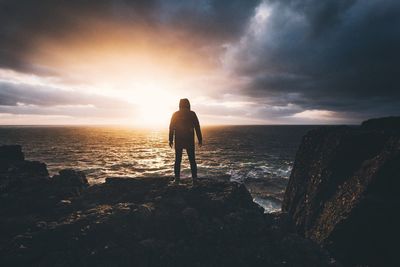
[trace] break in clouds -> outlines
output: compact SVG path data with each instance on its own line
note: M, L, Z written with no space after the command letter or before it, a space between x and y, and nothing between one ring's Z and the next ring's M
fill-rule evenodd
M198 1L130 1L116 0L76 1L54 1L2 0L0 4L0 115L39 115L66 116L70 118L124 116L124 109L136 110L127 100L85 92L85 80L72 80L62 69L56 68L46 61L46 51L39 50L41 44L70 37L96 22L107 23L164 37L156 39L157 47L167 48L172 45L190 55L188 61L201 60L218 75L223 75L223 80L212 77L200 77L207 89L196 92L197 99L205 99L210 105L194 100L198 113L214 118L214 122L247 123L357 123L366 118L400 114L400 91L398 86L400 51L400 2L395 0L376 1L372 0L279 0L254 1L244 0L224 1L220 0ZM68 86L74 91L73 98L68 90ZM101 34L101 28L95 28L96 34Z

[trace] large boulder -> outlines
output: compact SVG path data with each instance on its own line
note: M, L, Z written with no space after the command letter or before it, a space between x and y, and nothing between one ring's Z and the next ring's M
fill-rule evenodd
M79 171L71 169L64 169L60 171L58 175L54 175L53 178L54 183L61 185L73 187L87 187L89 184L87 179L85 175L82 171Z
M70 197L79 195L82 191L89 186L89 184L85 174L81 171L70 169L64 169L59 171L59 174L52 176L52 183L54 186L53 191L61 198Z
M0 179L1 177L3 172L7 171L11 164L24 161L24 155L22 151L22 147L19 145L4 145L0 146Z
M46 164L41 162L23 160L25 158L20 145L4 145L0 147L0 193L9 193L17 191L24 191L43 186L43 183L47 182L49 175Z
M400 217L398 213L400 209L400 148L399 119L392 118L381 120L375 120L363 123L362 127L324 127L311 131L304 137L296 155L295 162L285 194L282 208L294 222L297 232L315 241L332 252L341 261L351 265L364 264L375 266L393 266L398 262L397 255L398 247L397 243L400 236Z

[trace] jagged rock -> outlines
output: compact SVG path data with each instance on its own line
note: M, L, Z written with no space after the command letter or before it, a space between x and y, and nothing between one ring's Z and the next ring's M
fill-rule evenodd
M22 161L11 165L7 171L7 175L9 176L18 177L22 179L27 179L28 181L31 177L33 179L48 178L49 175L46 164L41 162L35 161Z
M88 181L85 175L82 171L78 171L71 169L64 169L60 171L58 175L54 175L53 178L54 183L61 185L69 186L86 187L89 185Z
M18 161L6 164L8 165L0 171L0 192L5 193L31 191L42 187L44 183L48 182L48 172L46 164L40 162L34 161L27 161Z
M129 178L108 178L105 183L88 186L83 173L65 169L52 178L42 179L40 185L28 187L39 189L20 194L18 190L9 197L3 198L0 211L0 257L4 266L25 266L29 265L48 266L243 266L338 266L327 253L311 242L288 231L289 227L281 227L281 222L286 221L277 214L269 215L263 213L263 209L254 203L251 196L244 185L219 179L201 179L198 185L170 185L171 178L163 177ZM85 189L78 194L69 194L71 188Z
M83 172L70 169L64 169L60 170L58 175L54 175L51 180L54 186L53 191L57 198L66 198L70 197L77 196L86 188L89 186L88 180Z
M96 265L130 266L134 264L138 266L186 266L190 265L201 266L281 266L286 264L300 266L335 266L327 254L310 241L305 240L296 235L280 231L279 226L273 226L271 218L264 215L262 209L254 203L242 184L201 179L199 186L168 186L169 179L154 176L153 178L107 179L106 183L89 187L81 196L72 202L74 209L68 214L59 218L56 226L51 227L43 221L37 222L36 232L22 235L31 237L14 239L7 247L5 264L33 264L51 266L64 264L81 266Z
M296 156L295 162L284 197L283 208L292 219L298 232L306 237L311 239L328 249L341 261L351 265L394 266L397 262L397 243L400 236L400 217L397 213L400 207L400 134L394 130L397 126L388 122L399 122L399 117L365 122L362 127L323 127L309 132L303 139Z

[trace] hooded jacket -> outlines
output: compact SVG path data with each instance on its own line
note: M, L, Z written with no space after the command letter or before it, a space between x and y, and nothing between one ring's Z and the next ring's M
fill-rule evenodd
M169 128L169 142L171 143L175 138L175 149L187 148L194 148L194 132L195 130L199 143L203 142L202 141L202 135L199 122L196 113L190 110L190 103L188 99L181 99L179 105L179 111L175 112L172 117Z

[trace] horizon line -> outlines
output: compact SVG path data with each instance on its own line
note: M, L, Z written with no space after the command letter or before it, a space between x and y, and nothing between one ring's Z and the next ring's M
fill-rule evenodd
M153 128L151 129L158 128L167 128L169 127L151 126L141 126L121 124L0 124L0 127L113 127L136 128L142 128L146 129ZM205 124L201 127L210 127L233 126L356 126L361 124L331 123L317 123L313 124L308 123L304 124L290 124L284 123L286 124Z

